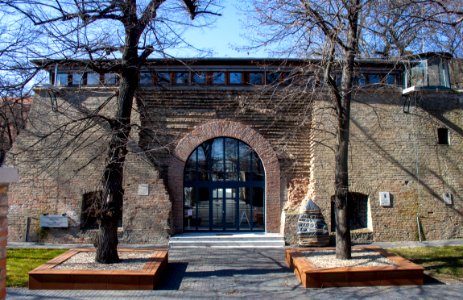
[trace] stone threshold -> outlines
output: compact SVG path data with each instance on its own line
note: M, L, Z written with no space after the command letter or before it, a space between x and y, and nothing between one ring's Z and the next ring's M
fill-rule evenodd
M67 289L120 290L153 290L161 278L163 271L166 269L168 261L168 251L163 249L148 250L140 249L118 249L119 252L148 252L153 253L145 264L142 270L88 270L52 269L57 265L62 263L73 256L81 252L95 252L95 249L71 249L44 264L29 272L29 289Z
M424 268L411 262L406 259L391 253L381 248L372 246L366 246L362 247L354 247L351 249L375 251L388 259L398 266L375 266L324 268L318 268L311 263L305 257L308 252L314 252L322 250L335 250L335 248L290 248L286 249L285 258L287 265L294 270L296 276L305 288L345 287L352 286L377 286L400 285L423 285L424 273Z

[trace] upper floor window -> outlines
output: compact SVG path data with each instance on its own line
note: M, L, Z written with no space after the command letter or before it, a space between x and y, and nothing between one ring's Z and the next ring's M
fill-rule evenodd
M368 77L368 83L371 84L379 84L381 81L380 75L378 74L369 74Z
M189 82L189 73L187 72L175 72L174 75L175 80L175 84L180 85L187 85Z
M57 73L56 78L55 86L67 86L68 84L68 74L66 73Z
M195 72L193 75L193 83L200 85L205 85L207 83L207 79L206 74L205 72Z
M250 72L249 75L249 84L254 85L262 85L264 83L263 80L263 73L261 72Z
M100 84L100 74L95 72L91 72L87 73L87 85L94 86L96 86Z
M157 72L156 75L156 79L158 84L170 84L171 79L170 76L170 72Z
M116 85L117 83L118 76L114 73L105 73L104 76L104 81L106 85Z
M152 85L153 81L152 80L152 74L149 72L141 72L140 75L140 85L145 86Z
M72 73L72 81L71 81L73 86L83 85L83 73L77 72L74 73Z
M355 81L357 85L361 87L366 85L367 81L364 75L362 74L361 74L355 78Z
M418 59L411 62L405 73L406 88L416 87L417 88L438 88L449 89L451 86L450 81L449 66L450 54L440 53L426 53L418 56Z
M225 84L225 72L213 72L212 75L212 84L221 85Z
M389 85L395 85L397 83L396 78L397 80L396 75L392 74L387 74L385 78L385 83Z
M236 85L243 84L243 73L241 72L230 72L229 75L229 83L232 85Z

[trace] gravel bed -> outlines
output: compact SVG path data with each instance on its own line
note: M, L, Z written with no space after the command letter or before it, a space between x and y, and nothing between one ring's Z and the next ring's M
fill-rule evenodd
M353 267L358 266L358 267L381 266L396 266L398 265L388 259L377 252L369 250L352 250L352 259L348 260L340 259L335 258L335 251L327 250L321 250L319 251L314 251L304 252L307 260L311 263L318 268L325 268L348 267Z
M83 270L142 270L146 262L148 262L149 257L153 255L153 252L119 252L120 263L112 264L101 264L95 262L95 252L80 252L67 260L60 264L55 266L53 269L60 269Z

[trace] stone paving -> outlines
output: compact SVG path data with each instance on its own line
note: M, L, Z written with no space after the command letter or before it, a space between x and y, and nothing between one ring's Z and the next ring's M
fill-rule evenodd
M60 291L40 290L31 291L23 288L7 288L7 299L26 299L30 300L45 299L188 299L215 299L219 298L236 299L250 298L261 299L290 299L298 297L305 299L320 298L349 299L353 298L370 299L460 299L463 292L463 283L447 285L437 282L429 282L422 286L380 287L333 288L319 289L304 289L284 263L284 249L242 249L198 248L195 249L169 250L169 266L165 278L158 290L150 291L78 291L64 290Z

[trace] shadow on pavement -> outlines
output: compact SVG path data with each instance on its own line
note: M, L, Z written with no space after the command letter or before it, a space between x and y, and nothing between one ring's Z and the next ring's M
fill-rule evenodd
M424 274L424 285L445 285L445 283L435 278L430 276L431 275Z
M183 279L185 275L188 263L184 262L169 262L162 279L159 283L156 289L159 290L179 290Z

